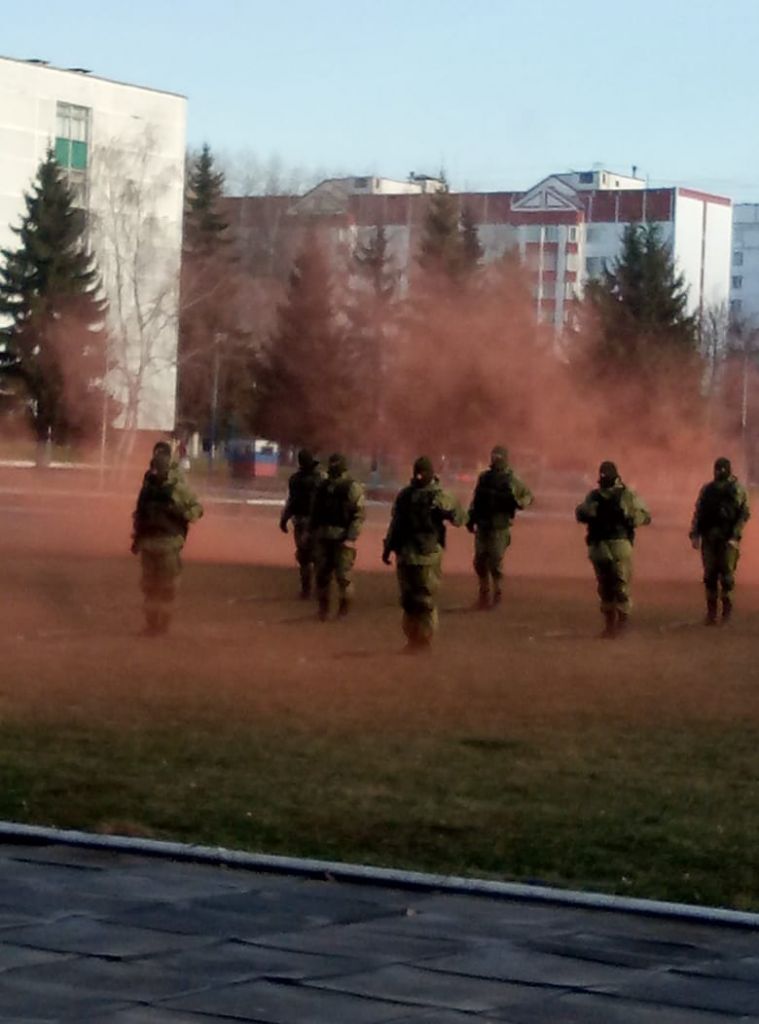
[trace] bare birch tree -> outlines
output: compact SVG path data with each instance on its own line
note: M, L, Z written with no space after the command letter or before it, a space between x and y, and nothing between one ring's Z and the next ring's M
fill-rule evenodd
M136 430L141 427L159 427L169 395L172 405L176 371L180 257L177 224L181 224L182 176L175 165L163 159L154 134L148 131L132 139L115 139L95 150L92 163L92 242L99 256L109 304L110 330L112 341L109 382L111 392L123 406L119 424L123 431L122 455L131 451Z

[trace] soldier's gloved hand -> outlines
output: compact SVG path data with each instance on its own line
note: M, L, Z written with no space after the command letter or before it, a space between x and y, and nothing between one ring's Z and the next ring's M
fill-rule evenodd
M735 538L731 538L728 542L727 546L735 549L739 549L739 541Z
M382 558L382 562L387 565L391 565L391 556L392 552L387 548L383 548Z
M288 531L287 521L282 518L279 523L279 527L282 532L286 534Z
M697 534L691 537L691 543L694 550L699 550L700 546L700 538Z
M476 530L476 524L472 521L467 521L466 526L467 531L472 534L475 534Z

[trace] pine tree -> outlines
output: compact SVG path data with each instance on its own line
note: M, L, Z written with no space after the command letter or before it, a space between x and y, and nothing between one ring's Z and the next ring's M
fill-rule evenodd
M459 286L464 285L480 266L484 253L478 234L478 230L471 211L467 206L460 208L458 200L451 194L443 174L442 177L443 187L431 197L426 212L418 260L424 271L433 278L442 278Z
M188 174L185 225L186 248L204 251L216 249L224 240L224 234L228 227L228 223L218 208L223 195L225 177L223 172L214 170L214 160L209 144L205 143L199 154L192 163Z
M621 253L611 266L606 268L600 278L589 282L586 291L586 306L598 325L598 341L594 357L601 368L608 363L609 368L652 365L662 358L673 356L694 356L698 348L697 318L687 313L687 291L682 274L677 273L669 246L662 240L657 224L629 224L623 233Z
M214 169L214 158L208 145L204 144L201 151L192 162L187 175L182 269L177 400L179 422L186 428L200 431L213 442L245 427L251 411L252 380L245 336L238 321L236 308L240 284L234 270L234 254L226 234L228 224L220 208L224 186L224 173Z
M355 285L346 310L348 319L350 336L354 344L358 362L358 374L357 387L362 399L361 406L364 412L363 427L367 436L374 467L378 467L383 451L384 420L383 407L389 356L389 350L395 318L394 301L397 295L399 276L388 250L388 240L384 225L380 224L366 242L358 246L353 255L353 264L356 272Z
M93 258L86 245L83 213L73 207L72 196L50 150L39 168L30 193L25 196L26 212L19 227L12 229L21 242L16 250L2 250L0 270L0 314L11 322L4 332L9 348L18 358L18 371L25 384L37 437L63 442L93 434L98 425L106 365L105 303L100 297L100 278Z
M354 446L356 441L353 425L355 412L357 361L349 334L338 323L327 259L315 235L309 235L293 264L286 298L278 310L277 325L262 358L258 378L260 432L265 436L289 445L303 445L320 450L330 447Z
M442 176L442 187L430 197L426 211L418 258L419 265L429 274L439 277L458 278L462 261L462 246L459 205L457 199L451 194L445 177Z
M460 219L461 241L461 260L464 273L470 273L479 268L485 252L479 239L478 229L470 207L465 205L462 209Z

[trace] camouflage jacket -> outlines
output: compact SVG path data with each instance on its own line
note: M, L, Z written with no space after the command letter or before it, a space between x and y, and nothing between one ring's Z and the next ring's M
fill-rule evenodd
M750 509L747 491L738 481L735 476L730 476L726 481L711 481L702 487L696 502L689 535L692 540L700 539L714 543L739 542L742 537L743 527L750 517Z
M611 488L598 488L591 491L577 508L575 513L577 521L587 526L587 544L591 545L616 540L626 540L633 544L637 527L650 524L651 516L644 502L629 488L620 481Z
M309 469L298 469L289 477L288 486L288 496L281 517L281 523L285 526L290 519L310 519L317 489L325 478L324 472L316 465Z
M489 468L479 475L468 512L468 525L476 527L480 530L493 530L508 529L517 511L527 508L533 501L533 494L510 468L503 470Z
M459 527L466 521L464 511L456 498L441 488L438 480L434 479L431 483L423 486L413 482L398 493L393 506L389 528L384 543L385 553L395 552L399 564L416 565L432 564L439 559L445 545L446 522Z
M328 477L322 479L315 491L310 519L310 531L315 540L328 540L352 543L356 541L360 533L365 517L365 503L363 486L352 478L347 472L336 478Z
M133 516L133 541L139 550L157 550L182 547L188 531L189 524L198 520L203 514L203 508L188 486L180 469L173 462L166 478L162 480L151 470L146 471Z

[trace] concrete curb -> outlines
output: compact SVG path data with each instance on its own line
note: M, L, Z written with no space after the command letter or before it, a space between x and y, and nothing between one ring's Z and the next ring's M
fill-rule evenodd
M355 864L252 853L221 848L129 837L112 836L0 821L0 842L21 844L39 842L231 867L264 872L295 875L310 878L393 887L425 892L436 891L452 894L486 897L625 913L749 929L759 929L759 913L568 890L545 886L423 873Z

